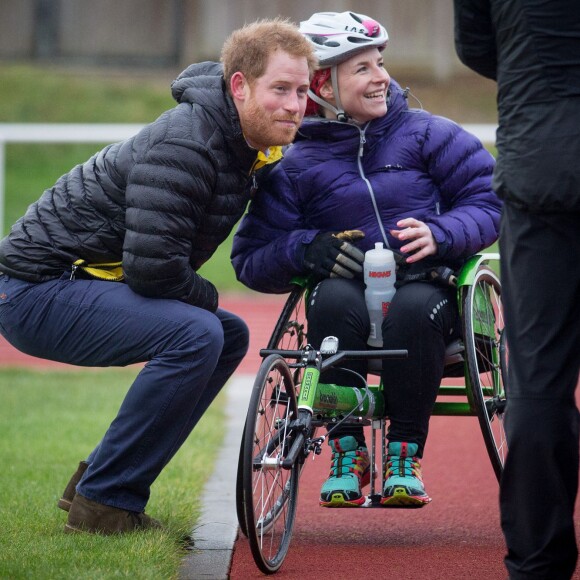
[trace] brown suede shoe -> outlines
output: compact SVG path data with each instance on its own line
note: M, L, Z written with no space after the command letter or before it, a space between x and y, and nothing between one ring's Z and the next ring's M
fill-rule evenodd
M89 464L85 461L81 461L76 471L71 478L57 504L58 507L63 510L68 512L75 495L76 495L76 486L79 482L87 468Z
M64 529L66 533L84 532L107 535L125 533L138 530L159 529L163 527L160 522L143 513L139 513L116 508L92 501L76 493L70 508L67 522Z

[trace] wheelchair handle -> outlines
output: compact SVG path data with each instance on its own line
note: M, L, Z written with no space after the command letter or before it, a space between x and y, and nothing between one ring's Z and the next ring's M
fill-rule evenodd
M324 360L322 364L322 370L335 365L344 359L361 359L365 360L384 359L402 359L408 357L408 350L404 349L390 349L390 350L360 351L348 350L340 351Z
M376 359L399 359L408 357L408 350L404 349L391 349L387 350L342 350L331 356L323 362L323 367L331 366L343 359L361 359L365 360ZM306 351L302 350L262 349L259 351L262 358L274 354L279 355L283 357L297 360L302 358Z

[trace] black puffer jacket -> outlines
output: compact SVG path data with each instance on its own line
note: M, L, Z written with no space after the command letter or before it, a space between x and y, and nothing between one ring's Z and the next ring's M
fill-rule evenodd
M190 66L172 84L172 94L179 104L128 140L107 147L63 176L34 203L0 243L0 270L17 278L37 282L59 277L79 258L95 264L122 261L125 282L136 292L149 297L172 298L213 310L217 306L215 290L195 272L225 239L242 214L249 198L249 174L258 153L246 144L233 100L226 94L221 65L207 62Z
M580 210L580 46L580 3L568 0L455 0L455 40L457 52L464 64L483 75L497 80L499 124L497 135L498 160L495 168L493 186L500 196L532 211L546 211L563 212Z

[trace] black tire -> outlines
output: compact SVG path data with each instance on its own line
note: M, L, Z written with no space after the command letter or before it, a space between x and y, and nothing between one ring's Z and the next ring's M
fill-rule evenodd
M307 291L301 286L296 286L289 295L271 335L267 348L272 349L299 350L304 348L307 343L307 332L306 309L305 304ZM298 368L293 371L294 383L296 386L300 384L303 368Z
M272 333L267 348L272 349L277 348L291 350L298 350L302 348L306 345L307 332L306 331L306 318L304 302L306 290L301 286L295 286L288 297Z
M245 513L243 489L243 464L244 442L245 425L244 427L240 447L237 471L236 484L236 510L239 527L242 534L247 537L247 533L245 517Z
M246 530L252 554L258 568L266 574L272 574L280 568L288 552L295 518L299 478L298 460L290 469L283 468L280 463L288 452L294 436L290 422L297 419L297 406L292 375L286 361L278 355L270 355L263 362L256 377L249 406L244 435L244 445L242 465L243 508Z
M503 305L501 299L501 285L496 273L484 265L476 272L473 285L466 286L462 298L462 317L467 371L466 377L489 457L498 480L501 476L507 453L507 444L504 423L504 416L506 401L506 386L504 380L507 375L508 352L504 329Z

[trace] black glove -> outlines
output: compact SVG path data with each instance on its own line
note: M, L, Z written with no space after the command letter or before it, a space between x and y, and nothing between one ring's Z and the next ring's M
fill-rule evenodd
M191 292L189 302L193 305L207 310L214 313L218 307L218 292L214 285L208 280L195 273L194 274L195 278L194 285Z
M358 230L351 230L338 233L327 232L318 234L306 248L304 259L304 266L316 275L324 278L331 277L353 278L357 274L363 273L364 253L350 243L364 237L364 233Z

